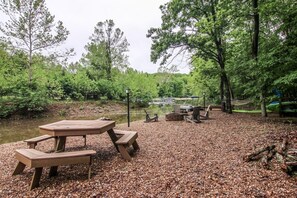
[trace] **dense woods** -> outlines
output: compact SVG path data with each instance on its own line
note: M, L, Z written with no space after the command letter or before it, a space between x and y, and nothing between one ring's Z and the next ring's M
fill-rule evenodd
M90 42L85 44L86 53L82 56L80 61L73 63L62 61L61 57L66 58L72 50L66 50L61 54L57 54L54 50L50 55L43 53L43 49L52 49L65 41L69 33L61 21L55 22L55 17L51 15L47 9L45 0L35 0L15 1L1 0L0 7L2 12L8 15L8 21L1 21L0 70L0 117L5 118L16 112L24 113L42 111L49 102L57 100L103 100L107 99L124 100L126 96L125 91L128 87L131 91L133 101L144 104L156 97L176 97L201 96L204 92L208 101L219 104L225 101L227 112L232 113L231 103L232 99L252 99L258 107L262 104L262 115L266 116L266 104L275 100L279 101L296 100L297 74L296 54L297 50L297 4L294 0L244 1L223 1L173 0L160 7L162 14L162 27L153 27L149 30L147 35L153 42L151 50L151 58L154 63L161 59L161 67L170 67L171 60L178 55L187 54L187 61L191 70L189 74L181 74L166 72L150 74L134 70L129 63L129 58L126 53L129 49L129 42L125 37L124 33L113 20L103 20L94 25L94 32L90 37Z

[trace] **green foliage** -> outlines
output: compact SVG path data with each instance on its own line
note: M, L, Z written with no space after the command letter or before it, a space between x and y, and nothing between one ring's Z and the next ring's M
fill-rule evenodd
M184 90L185 83L182 78L176 76L172 76L169 78L164 80L163 82L159 83L158 89L158 93L159 97L185 97Z
M16 85L14 89L14 94L15 98L13 100L17 107L18 111L22 113L23 114L27 114L33 112L40 112L44 111L48 103L48 99L46 95L46 91L43 87L39 87L33 80L33 84L29 84L28 81L19 81Z
M184 74L162 73L150 74L139 72L128 67L127 53L129 45L122 31L116 27L112 19L97 24L86 48L87 52L80 62L62 66L54 59L44 56L39 53L41 49L57 45L67 37L68 33L60 21L57 25L57 34L53 35L52 27L54 18L46 8L43 0L10 1L0 0L2 10L11 15L10 21L6 23L7 27L15 27L17 31L2 26L2 30L6 36L6 42L0 43L0 117L8 117L17 112L28 114L44 110L48 100L98 100L98 103L107 102L111 99L124 101L126 97L125 90L129 87L131 100L138 106L145 106L155 97L168 97L199 96L198 103L200 103L204 92L208 103L220 103L223 98L228 96L228 92L236 98L241 99L250 98L260 103L259 93L268 100L275 98L273 90L279 90L282 94L282 100L287 99L292 100L296 99L297 76L296 69L297 61L296 57L297 49L297 3L290 1L271 0L259 2L260 28L259 51L256 62L252 54L253 26L253 15L255 11L252 6L252 1L208 1L173 0L161 6L162 16L162 24L160 28L151 28L147 36L151 38L153 42L151 56L153 63L160 59L163 68L176 55L185 51L190 52L191 70L190 75ZM27 2L33 2L36 6L31 10L40 9L40 13L35 13L31 19L37 24L25 24L29 19L27 15L20 18L20 14L28 14L30 6ZM31 35L34 40L31 52L23 43L29 39L28 30L35 30L35 34ZM11 43L21 48L17 50L11 47ZM16 24L10 23L12 19L16 19ZM20 43L11 42L14 40Z
M16 104L13 103L11 99L12 98L6 97L5 98L1 98L0 101L0 118L7 118L11 116L16 110L17 109Z
M279 112L279 103L275 103L267 105L267 109L273 112Z
M219 91L218 87L219 83L219 78L218 78L220 74L217 69L215 64L211 61L206 61L200 58L195 58L193 62L193 66L189 79L189 89L192 90L193 94L194 95L202 97L203 93L207 96L207 100L215 104L219 103L221 102L217 102L220 100L219 95Z
M0 10L9 17L9 20L0 26L0 31L3 33L8 44L11 44L14 48L19 49L25 52L28 58L28 62L25 64L28 69L28 76L30 83L33 78L33 67L32 69L33 61L32 59L34 54L43 50L58 46L61 43L66 40L69 33L63 25L62 21L54 22L54 16L51 15L47 8L44 0L19 0L15 1L5 0L0 0Z
M93 76L97 79L104 77L109 80L113 79L112 78L112 68L117 68L124 71L128 64L126 52L128 51L129 44L127 40L124 36L124 32L119 29L115 27L113 20L105 20L107 21L97 23L94 29L94 33L91 35L90 39L91 41L85 47L88 53L84 57L83 64L93 67L93 74L97 73Z
M226 4L220 1L212 1L206 2L198 0L174 0L161 6L162 18L162 23L160 28L151 28L148 32L147 36L151 38L153 42L151 49L151 60L154 62L161 58L161 64L164 65L175 57L183 52L189 52L194 57L198 57L203 59L206 61L211 60L218 65L217 69L219 73L220 83L218 85L220 89L220 99L223 100L226 98L226 105L228 113L232 113L231 102L231 90L229 78L225 67L226 65L226 57L227 39L226 34L229 30L229 19Z
M48 104L48 99L46 95L46 91L45 90L41 88L41 89L34 83L29 85L27 80L22 79L24 80L19 80L10 90L10 96L3 96L1 100L0 101L1 110L0 111L0 118L4 118L8 117L17 112L24 115L29 116L27 115L31 116L31 113L35 114L36 113L44 111L46 107Z

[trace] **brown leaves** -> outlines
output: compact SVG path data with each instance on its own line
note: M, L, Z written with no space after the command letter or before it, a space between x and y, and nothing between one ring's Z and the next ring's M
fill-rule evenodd
M36 196L43 197L213 197L217 196L224 197L295 197L297 185L296 178L289 177L277 167L278 163L273 159L271 163L277 165L269 170L265 169L256 162L245 163L242 159L248 153L253 153L253 147L261 148L265 145L280 145L283 138L279 138L277 135L284 137L286 132L297 131L295 126L286 125L281 123L269 123L256 116L237 114L230 115L215 111L211 111L211 120L205 120L198 124L193 124L182 121L172 121L168 122L161 118L159 122L145 123L141 121L131 123L131 127L127 129L126 124L117 125L117 129L137 131L139 136L137 140L140 147L139 151L134 154L131 162L124 161L113 145L107 133L87 137L87 149L97 150L92 167L92 178L87 181L87 171L85 166L76 165L59 167L59 176L52 178L47 178L48 168L46 168L40 183L42 187L37 188L30 192L27 187L33 172L26 168L24 174L14 177L10 176L16 164L13 153L16 148L26 148L26 144L22 142L0 145L1 153L0 163L2 168L0 178L0 194L4 197L32 197ZM66 150L77 150L84 149L82 137L67 138ZM44 151L52 148L53 141L39 143L37 149ZM277 140L270 138L270 134L274 134Z

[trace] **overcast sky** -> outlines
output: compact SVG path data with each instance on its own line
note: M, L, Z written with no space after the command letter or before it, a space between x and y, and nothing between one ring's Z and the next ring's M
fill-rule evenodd
M130 67L142 71L152 73L157 72L159 65L151 63L150 58L151 39L146 37L148 29L152 27L160 27L161 23L161 13L159 6L164 4L170 0L47 0L46 3L50 13L56 17L55 20L61 20L66 28L71 32L64 46L75 49L76 55L72 60L74 61L78 60L85 51L84 47L88 42L90 37L94 30L95 25L100 21L104 21L111 18L115 23L115 27L120 28L124 33L129 43L130 43L128 56L129 56ZM186 72L186 68L182 68L181 71Z

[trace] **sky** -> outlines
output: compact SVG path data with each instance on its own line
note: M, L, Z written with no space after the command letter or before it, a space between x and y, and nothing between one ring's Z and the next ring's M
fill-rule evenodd
M95 26L99 21L103 22L108 19L112 19L115 23L115 27L122 30L130 45L128 54L129 58L130 67L140 71L151 73L156 73L160 65L156 64L153 64L150 60L151 39L146 37L148 30L152 27L160 27L161 23L161 12L159 7L170 0L47 0L46 4L51 14L55 16L56 21L60 20L70 32L67 40L62 47L71 48L75 48L76 56L69 60L73 61L77 61L85 51L84 46L89 42L89 38L94 31ZM180 72L187 73L188 68L184 66L180 68Z

